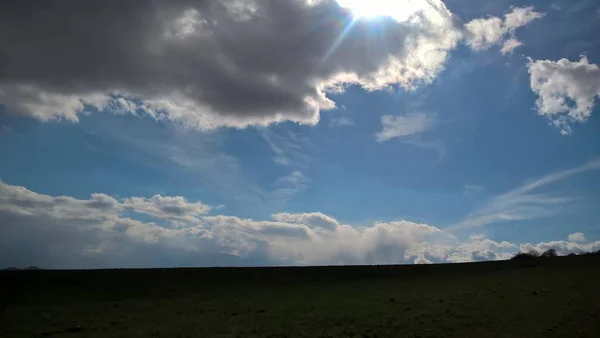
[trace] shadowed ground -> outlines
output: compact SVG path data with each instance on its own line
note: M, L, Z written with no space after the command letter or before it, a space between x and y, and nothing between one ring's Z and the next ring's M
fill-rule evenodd
M578 256L541 259L533 263L513 261L447 265L352 267L171 269L62 271L0 271L1 291L0 337L322 337L600 337L600 256Z

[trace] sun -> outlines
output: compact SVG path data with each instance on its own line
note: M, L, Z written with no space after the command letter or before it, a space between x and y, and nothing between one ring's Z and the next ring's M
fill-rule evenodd
M378 17L387 16L399 21L405 21L418 11L424 8L425 0L337 0L339 5L350 10L355 18L364 18L369 19Z

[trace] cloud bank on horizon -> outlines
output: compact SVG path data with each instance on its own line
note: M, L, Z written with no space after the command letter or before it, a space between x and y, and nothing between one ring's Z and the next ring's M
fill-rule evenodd
M335 218L318 212L297 214L287 213L273 214L271 220L242 219L234 216L208 214L210 208L199 202L190 202L182 197L155 196L149 199L134 197L119 200L101 193L92 194L89 199L78 199L67 196L51 196L37 193L22 187L10 185L0 181L0 253L0 266L29 265L33 264L47 268L87 268L185 266L218 266L380 264L451 262L464 262L506 259L520 251L555 249L559 253L600 251L600 241L588 242L583 233L571 233L566 240L517 244L505 241L498 242L480 235L461 240L452 234L434 226L406 221L376 222L361 229L338 222ZM150 216L151 220L145 222L126 217L129 210Z

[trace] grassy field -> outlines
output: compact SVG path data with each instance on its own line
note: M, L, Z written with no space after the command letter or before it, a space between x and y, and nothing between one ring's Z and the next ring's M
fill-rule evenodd
M600 337L600 256L584 257L562 257L526 264L512 261L468 264L416 266L273 268L152 269L146 270L33 271L0 271L1 293L0 337L342 337Z

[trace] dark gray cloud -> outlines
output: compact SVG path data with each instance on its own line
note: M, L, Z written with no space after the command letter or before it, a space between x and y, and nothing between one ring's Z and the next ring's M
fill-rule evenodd
M353 16L333 0L189 1L136 0L132 1L30 1L0 2L0 102L11 112L35 117L42 120L59 119L77 120L77 113L87 105L127 112L145 112L159 119L173 119L203 129L210 129L222 126L242 126L286 120L312 124L318 122L320 110L333 107L334 103L325 97L326 89L341 83L358 83L370 89L379 89L395 83L409 88L420 82L430 82L443 67L448 51L455 47L462 34L458 22L439 0L434 0L413 15L410 22L399 22L389 19L374 22L358 21L338 40Z

